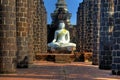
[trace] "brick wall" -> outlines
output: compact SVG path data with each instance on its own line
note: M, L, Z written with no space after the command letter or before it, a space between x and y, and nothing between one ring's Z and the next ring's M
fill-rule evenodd
M12 73L16 72L16 66L15 62L16 58L16 49L17 51L16 46L16 5L15 7L16 3L16 0L0 0L0 73Z

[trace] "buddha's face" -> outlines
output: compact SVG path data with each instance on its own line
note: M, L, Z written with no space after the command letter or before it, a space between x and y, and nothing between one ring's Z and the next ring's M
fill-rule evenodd
M64 29L65 28L65 24L63 23L59 23L59 29Z

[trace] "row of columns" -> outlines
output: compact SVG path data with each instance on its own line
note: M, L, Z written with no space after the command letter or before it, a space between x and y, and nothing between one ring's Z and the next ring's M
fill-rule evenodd
M92 59L92 64L95 65L99 65L99 68L102 69L112 69L112 73L115 74L119 75L120 73L120 55L119 57L120 51L119 45L120 39L120 37L119 20L120 22L119 17L120 17L119 15L120 9L119 11L120 1L118 0L85 0L80 4L80 8L79 6L77 15L78 16L77 25L78 29L77 27L79 33L78 34L78 40L77 40L79 44L78 45L77 43L78 47L84 45L84 48L78 48L78 51L82 51L83 52L89 49L86 47L90 45L87 44L91 44L93 46L92 49L93 54ZM91 36L87 34L91 34L92 35L91 39L90 37ZM87 40L89 40L89 39L93 40L92 42ZM83 38L85 40L80 40ZM91 7L90 5L91 3ZM84 44L81 44L82 43Z
M47 41L43 41L43 39L47 39L47 35L46 18L46 12L43 1L41 0L0 0L0 73L12 73L16 72L16 67L19 68L28 68L33 62L35 54L35 52L40 51L39 54L47 51ZM40 45L36 47L42 47L37 49L39 50L35 50L35 43L39 43L37 44ZM37 22L35 24L35 18ZM41 44L46 44L42 46ZM37 29L36 30L36 31L33 30ZM36 40L37 38L37 42ZM46 49L43 49L44 48Z

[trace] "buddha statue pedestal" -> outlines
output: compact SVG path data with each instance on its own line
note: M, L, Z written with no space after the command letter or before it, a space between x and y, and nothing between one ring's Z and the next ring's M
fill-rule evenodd
M57 54L59 55L55 55L55 62L58 63L70 63L74 61L75 59L75 55L73 54Z
M57 63L69 63L74 61L75 57L74 53L75 47L59 47L55 49L51 49L49 50L49 54L55 55L54 56L54 61ZM69 48L69 49L68 50L68 48Z
M67 47L60 47L54 48L48 47L48 52L52 53L56 53L60 54L63 53L61 54L65 53L63 54L69 54L73 53L76 49L77 48L73 46L69 46Z

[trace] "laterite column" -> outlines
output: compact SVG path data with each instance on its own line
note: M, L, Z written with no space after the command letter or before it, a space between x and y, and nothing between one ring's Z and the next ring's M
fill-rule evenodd
M99 51L100 37L100 6L101 0L94 0L94 6L93 19L93 27L94 25L93 30L93 51L92 64L94 65L98 65L99 63Z
M20 68L27 68L28 66L28 19L27 21L28 15L27 13L28 9L28 1L26 0L15 0L18 2L16 3L17 9L17 44L18 48L17 55L17 67Z
M16 46L16 0L0 0L0 73L12 73L16 72L16 49L17 51Z
M114 41L113 45L112 58L112 74L116 75L120 75L120 0L114 0L115 4L114 6L115 8L114 21L114 25L113 36L113 41L114 39L113 43Z
M112 59L112 46L113 44L112 39L112 35L113 23L114 9L114 0L101 0L101 18L100 23L101 27L100 28L100 48L99 63L99 68L102 69L111 69Z
M33 62L34 53L33 50L34 46L33 41L33 13L34 9L33 11L34 7L34 0L28 0L28 50L29 60L29 64L32 64Z
M39 52L44 54L44 53L47 53L47 12L46 12L46 9L44 5L44 3L43 0L40 1L41 7L40 8L41 8L41 11L40 14L41 14L41 26L40 26L40 32L41 34L40 34L40 40L41 40L41 52ZM42 12L42 13L41 13Z
M87 7L87 13L86 24L86 28L87 34L86 32L87 39L86 37L87 41L87 52L91 52L92 54L93 50L93 17L92 19L93 15L94 10L93 12L93 6L94 8L93 3L95 1L91 0L87 0L87 4L86 9Z
M87 46L87 17L88 13L87 15L88 7L88 0L83 0L84 7L83 10L84 17L83 15L84 21L83 25L84 27L84 50L86 53L88 49L87 48L88 44Z
M77 42L76 47L77 51L83 53L83 49L84 41L84 32L83 19L84 14L83 13L83 6L84 8L83 3L80 3L79 6L77 14Z
M39 8L38 4L38 0L34 0L34 14L33 18L34 16L33 20L34 18L33 25L33 30L34 44L34 56L38 54L39 52L40 54L40 43L39 30L39 23L40 25L39 21L40 20L39 17L38 13L39 15L38 8Z

